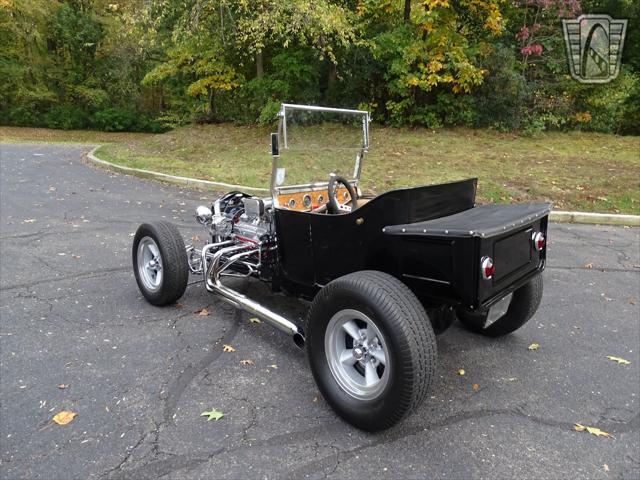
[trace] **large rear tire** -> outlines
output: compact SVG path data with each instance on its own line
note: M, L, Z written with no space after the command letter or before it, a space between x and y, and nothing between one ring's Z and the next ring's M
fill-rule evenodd
M368 431L378 431L391 427L419 406L424 399L435 376L437 360L437 349L435 335L423 306L405 284L390 275L376 271L361 271L338 278L327 285L318 293L311 306L308 321L307 350L312 373L324 398L341 417L358 428Z
M134 237L132 256L134 272L139 289L148 302L157 306L172 304L184 294L188 281L189 272L188 261L184 242L176 226L167 222L155 222L140 225Z
M536 312L541 302L543 291L543 282L542 275L538 275L530 281L515 291L513 293L509 304L506 313L492 323L488 324L488 313L478 314L473 314L466 311L458 311L457 314L460 321L467 329L475 333L490 337L497 337L506 335L511 333L522 327Z

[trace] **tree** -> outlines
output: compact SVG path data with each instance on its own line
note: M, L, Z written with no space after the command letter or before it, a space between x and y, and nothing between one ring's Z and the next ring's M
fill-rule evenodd
M282 1L274 0L245 0L227 1L194 0L185 6L172 29L170 46L166 51L166 58L144 77L143 84L148 85L170 82L177 86L183 84L185 93L193 97L206 99L206 113L211 119L216 117L215 101L217 94L232 91L243 85L247 78L264 77L266 52L302 46L310 47L317 54L318 62L326 58L332 63L336 63L335 49L354 41L355 37L354 29L344 9L327 1L310 2L301 0ZM256 69L252 72L246 68L246 64L254 64Z
M422 124L425 119L425 108L429 108L432 93L446 89L454 93L470 93L475 86L480 85L486 72L480 65L481 59L489 53L491 40L503 32L503 19L499 6L501 0L425 0L419 3L420 8L411 8L411 1L381 0L365 0L359 6L358 13L364 25L375 58L385 66L385 78L388 83L388 98L382 99L388 114L399 122L409 117Z

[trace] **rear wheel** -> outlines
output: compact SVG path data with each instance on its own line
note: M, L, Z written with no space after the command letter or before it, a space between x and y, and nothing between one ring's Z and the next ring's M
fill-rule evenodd
M487 312L480 314L471 313L467 311L458 311L457 314L461 323L470 331L491 337L496 337L506 335L515 331L524 325L536 312L540 304L543 292L543 280L541 275L537 275L532 280L513 292L506 307L506 312L494 321L491 320L492 312Z
M134 272L139 289L148 302L157 306L163 306L173 303L183 295L187 285L189 272L187 255L183 239L178 230L174 225L167 222L156 222L140 225L134 237L132 256Z
M377 271L361 271L338 278L322 289L314 299L309 315L307 342L308 357L314 377L323 396L335 411L348 422L363 430L376 431L391 427L416 408L422 402L435 375L437 354L435 336L424 308L408 287L392 276Z

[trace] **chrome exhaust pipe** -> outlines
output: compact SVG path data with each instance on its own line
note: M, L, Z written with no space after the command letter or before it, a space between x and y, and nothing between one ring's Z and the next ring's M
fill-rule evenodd
M220 280L220 274L232 264L244 258L259 252L255 245L245 244L235 245L220 249L213 254L213 258L208 266L207 255L212 248L216 248L217 244L208 244L202 250L202 263L205 274L205 285L207 290L218 295L228 303L258 317L292 337L295 344L302 349L306 343L303 330L294 323L244 295L222 284ZM220 268L221 257L231 254L226 263Z

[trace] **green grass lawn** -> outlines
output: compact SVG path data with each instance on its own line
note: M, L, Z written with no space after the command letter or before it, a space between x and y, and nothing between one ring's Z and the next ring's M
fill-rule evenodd
M0 126L0 142L9 143L60 143L83 144L101 144L117 142L125 142L137 140L149 137L149 134L139 133L105 132L81 130L57 130L42 128L28 128Z
M485 130L461 129L394 129L371 125L371 149L363 164L362 186L365 191L380 193L392 188L433 183L472 177L479 177L478 200L482 202L507 202L552 201L557 209L640 214L640 138L580 132L552 132L533 137ZM270 129L227 125L187 126L164 134L113 134L97 132L66 132L36 129L21 129L0 127L0 138L6 141L60 141L103 144L97 153L100 158L128 166L205 179L261 187L268 187L270 175L269 137ZM326 144L331 145L334 140L330 131L326 133Z

